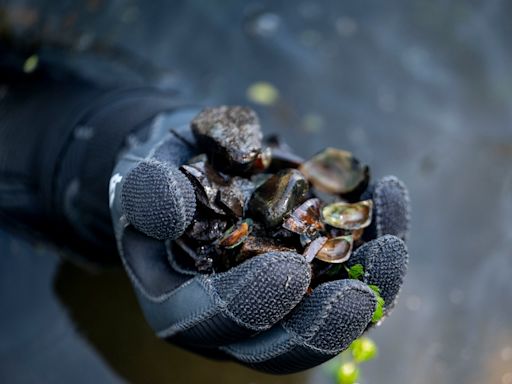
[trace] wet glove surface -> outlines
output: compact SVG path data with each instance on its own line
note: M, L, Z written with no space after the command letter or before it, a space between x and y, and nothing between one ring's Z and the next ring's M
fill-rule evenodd
M311 295L306 294L311 278L311 268L302 255L288 252L267 253L250 259L226 272L209 275L198 274L180 266L172 254L170 241L179 237L192 220L195 212L195 197L192 185L178 168L197 152L188 124L197 111L190 110L176 113L170 117L154 119L149 140L125 151L118 162L110 182L110 205L117 240L122 259L146 318L158 336L192 351L212 357L234 360L259 370L280 374L295 372L310 368L330 359L346 348L369 327L376 304L376 297L367 284L377 285L385 302L385 315L391 310L403 281L408 259L405 243L409 222L409 205L407 192L403 184L393 176L386 177L369 187L365 194L374 201L374 216L366 243L353 254L348 264L363 264L365 272L362 281L347 279L325 283L315 288Z

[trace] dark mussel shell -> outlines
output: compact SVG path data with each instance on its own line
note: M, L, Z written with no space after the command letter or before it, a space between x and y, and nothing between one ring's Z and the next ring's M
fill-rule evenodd
M212 166L207 163L205 156L195 158L191 163L183 165L180 168L191 182L195 190L198 202L218 214L225 214L224 212L215 202L219 189L219 185L227 185L227 181L218 173L215 170Z
M288 169L279 172L268 179L259 187L254 192L249 203L249 211L253 214L268 227L273 227L282 224L283 218L291 209L305 200L309 189L308 183L299 171L292 169Z
M215 203L229 215L239 218L244 216L248 202L255 188L255 187L251 180L235 176L230 180L228 185L220 185L218 188L218 192Z
M228 177L219 173L207 162L205 157L197 157L195 161L189 164L184 165L180 168L191 181L195 189L197 198L200 203L216 213L221 215L225 214L237 217L242 217L245 212L247 204L255 188L253 183L249 180L238 176Z
M320 200L316 198L312 198L307 200L286 216L283 225L284 228L292 232L299 234L305 234L309 236L314 236L318 231L322 231L324 228L321 218L320 210L321 204Z

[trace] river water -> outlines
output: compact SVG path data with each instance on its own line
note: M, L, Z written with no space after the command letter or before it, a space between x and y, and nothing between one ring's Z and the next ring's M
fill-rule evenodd
M301 155L308 156L329 145L350 150L371 166L374 178L394 173L407 184L411 192L413 219L409 244L410 266L399 304L391 317L370 333L379 346L379 358L364 365L361 383L432 383L512 384L512 121L512 3L505 1L313 1L309 2L201 1L178 2L125 0L108 2L6 1L0 7L17 40L45 40L40 54L50 60L60 60L103 82L147 82L186 89L188 97L214 104L250 104L259 112L265 132L279 132ZM264 375L230 363L211 362L156 340L144 321L122 269L88 271L61 260L56 249L18 237L3 229L0 233L0 377L2 383L76 382L199 383L332 383L321 367L301 374L279 377ZM254 104L245 95L249 86L263 80L279 90L279 99L267 106Z

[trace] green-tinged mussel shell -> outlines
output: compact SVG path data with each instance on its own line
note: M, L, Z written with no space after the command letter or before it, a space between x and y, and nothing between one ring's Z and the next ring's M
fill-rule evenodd
M244 242L252 230L253 225L253 221L250 219L245 219L245 220L236 225L233 226L226 231L222 238L221 237L218 241L219 246L229 249L233 249Z
M350 203L340 202L329 204L322 209L322 218L324 222L334 227L347 230L358 230L366 227L370 225L372 218L373 203L372 200L365 200L355 203Z

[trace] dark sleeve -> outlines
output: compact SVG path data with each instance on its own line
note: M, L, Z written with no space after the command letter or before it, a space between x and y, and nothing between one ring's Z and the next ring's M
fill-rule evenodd
M152 88L122 89L105 89L68 74L42 69L31 75L1 71L0 80L0 220L9 226L21 224L24 229L28 228L81 252L115 254L115 246L110 221L108 202L108 183L118 153L131 133L141 131L159 113L172 110L176 104L175 95Z

